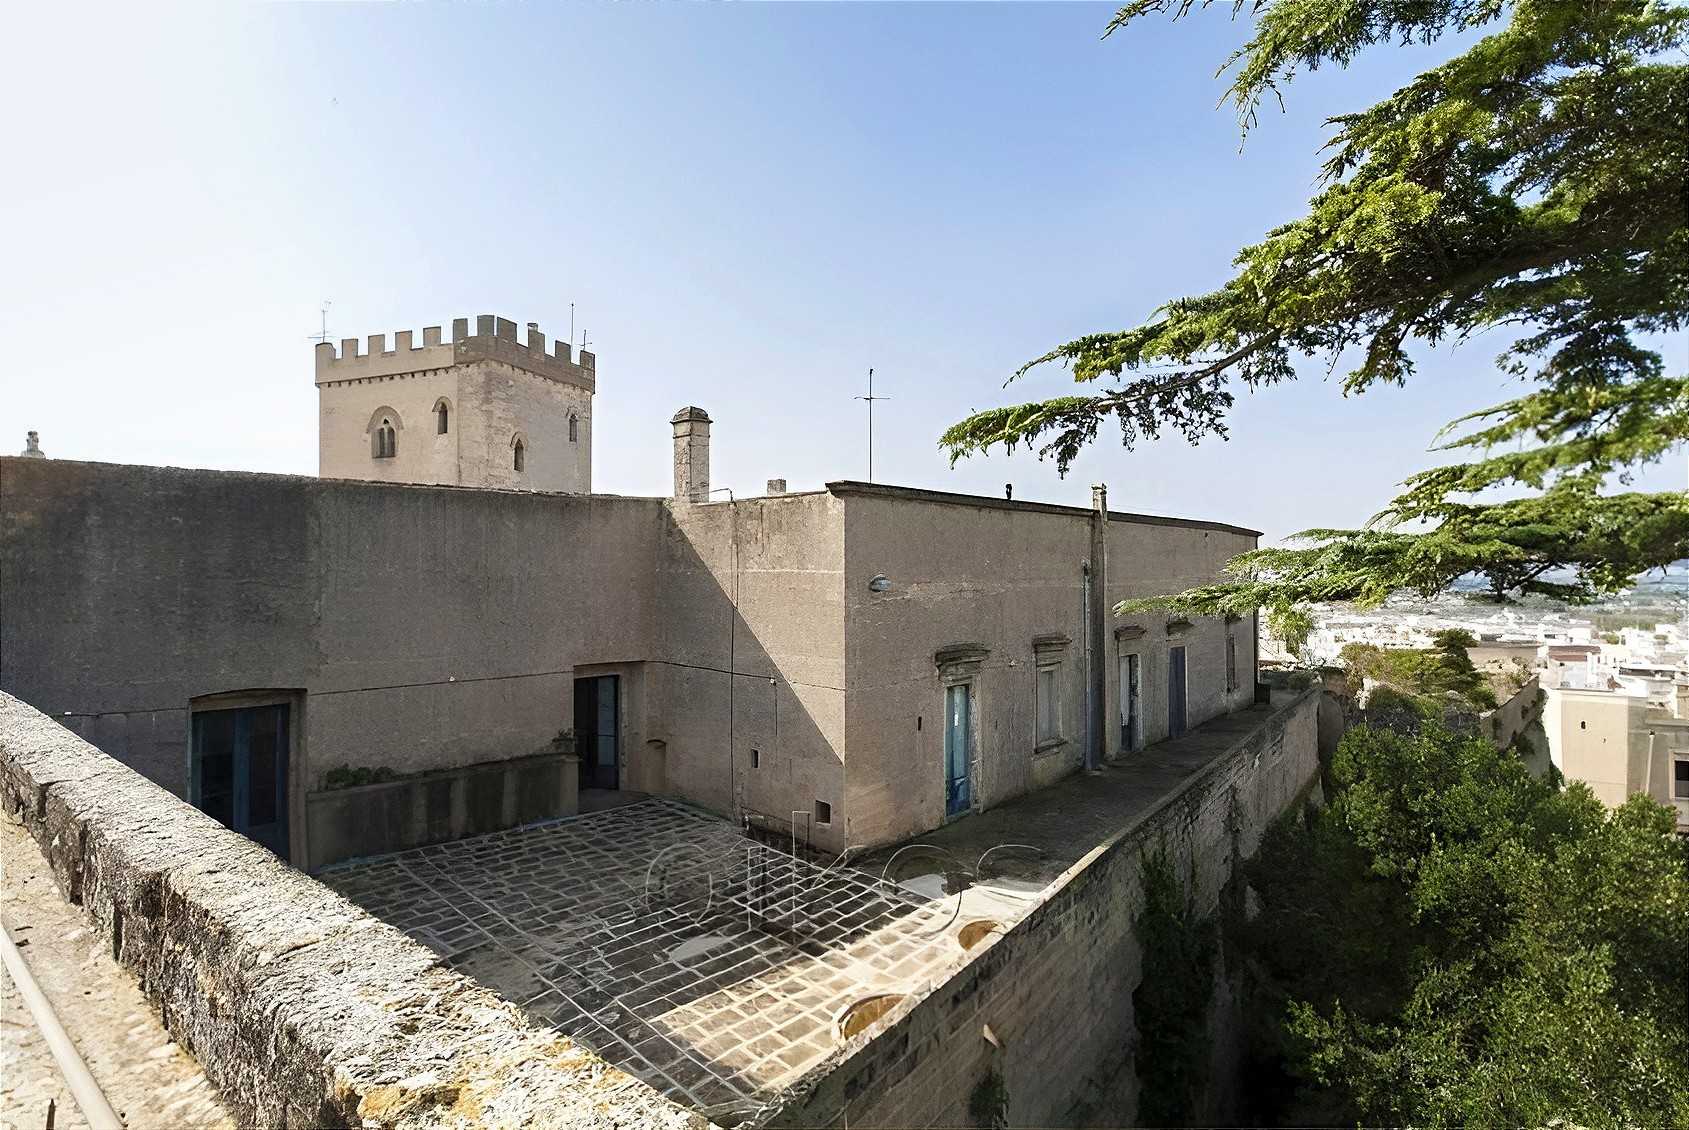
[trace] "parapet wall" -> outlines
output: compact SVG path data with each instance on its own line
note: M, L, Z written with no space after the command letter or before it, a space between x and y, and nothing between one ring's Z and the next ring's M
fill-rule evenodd
M583 349L575 359L570 342L556 340L548 353L546 336L535 323L528 323L525 342L519 340L517 323L494 315L479 315L472 334L468 318L456 318L452 325L452 340L444 342L440 326L424 327L420 346L415 344L413 330L396 331L393 350L388 350L386 333L368 335L362 354L358 337L342 339L338 353L330 341L316 346L316 385L321 385L429 370L481 360L496 360L553 380L594 391L596 359L594 354Z
M1000 1084L1007 1126L1134 1125L1140 1102L1133 1054L1138 1037L1132 1000L1143 968L1135 921L1142 905L1141 876L1146 853L1163 844L1176 874L1191 877L1200 913L1214 914L1238 861L1253 855L1269 825L1305 797L1318 780L1318 688L1301 692L1239 743L1171 790L1159 804L1070 867L1044 895L1042 903L1007 931L982 942L978 954L945 983L924 994L907 1011L845 1043L761 1121L770 1127L975 1125L969 1102L994 1072ZM1222 968L1210 1012L1211 1053L1208 1109L1193 1112L1198 1123L1231 1124L1237 1073L1239 1022Z
M32 832L69 901L81 905L159 1010L169 1033L197 1058L241 1125L304 1127L481 1127L621 1125L662 1128L702 1127L704 1122L555 1031L535 1026L514 1006L462 975L445 970L433 953L133 772L16 698L0 692L0 803Z

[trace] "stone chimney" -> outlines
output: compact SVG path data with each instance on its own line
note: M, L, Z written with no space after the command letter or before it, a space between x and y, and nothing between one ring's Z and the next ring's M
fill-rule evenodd
M45 454L41 449L39 443L39 433L34 430L29 430L26 437L26 448L20 453L21 457L34 458L46 458Z
M674 500L676 504L702 503L708 501L710 494L709 452L711 419L704 410L695 406L687 406L672 416L674 453Z
M783 478L772 478L767 480L766 487L766 494L770 496L784 495L788 493L787 480Z

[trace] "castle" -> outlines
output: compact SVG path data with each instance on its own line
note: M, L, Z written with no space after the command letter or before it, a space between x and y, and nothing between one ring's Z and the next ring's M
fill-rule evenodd
M548 352L546 336L531 321L521 342L514 321L481 314L471 335L467 317L453 321L451 341L443 341L440 326L425 327L418 345L411 330L396 332L392 351L386 348L386 334L371 335L362 354L356 337L342 340L339 353L326 341L316 347L316 384L319 391L319 473L322 477L591 494L592 399L596 388L595 355L583 350L573 358L570 344L559 339Z
M1112 614L1116 602L1205 584L1259 535L1222 523L1113 512L1099 486L1087 508L843 481L791 492L776 478L762 498L711 492L709 413L694 405L650 420L673 434L673 496L656 499L593 493L591 449L597 358L486 314L439 328L316 346L320 422L318 478L6 458L1 486L0 687L49 712L149 777L305 868L569 813L582 790L670 795L833 851L893 843L1252 704L1256 635L1251 621Z
M659 498L593 493L590 441L597 358L488 316L435 329L318 346L319 477L76 462L29 453L0 459L0 796L20 812L116 953L166 1005L176 1034L251 1121L340 1124L395 1094L496 1095L517 1121L693 1125L668 1099L725 1125L952 1125L968 1117L981 1080L1001 1076L1016 1123L1055 1124L1078 1098L1117 1092L1130 1112L1141 852L1167 849L1212 911L1237 862L1316 779L1314 699L1260 708L1254 618L1116 614L1119 602L1205 584L1260 535L1237 525L1112 511L1100 485L1084 507L847 481L754 497L711 490L711 416L696 404L649 417L673 436L673 493ZM593 1051L559 1063L509 1005ZM310 871L397 929L387 929L298 871ZM605 1090L605 1060L636 1076ZM488 1048L533 1071L492 1068Z

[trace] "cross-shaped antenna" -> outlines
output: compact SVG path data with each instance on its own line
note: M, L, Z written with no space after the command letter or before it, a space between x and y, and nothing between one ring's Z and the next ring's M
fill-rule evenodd
M329 337L326 326L327 313L331 304L331 300L323 300L321 308L321 325L320 332L315 335L310 335L309 340L325 343L329 341Z
M873 368L868 369L868 391L866 396L859 396L854 399L866 401L868 413L868 472L867 481L871 483L873 479L873 409L875 401L886 400L891 398L875 396L873 392Z

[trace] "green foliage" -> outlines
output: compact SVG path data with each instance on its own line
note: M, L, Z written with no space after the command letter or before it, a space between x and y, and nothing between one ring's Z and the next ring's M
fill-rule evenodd
M1287 651L1300 661L1316 624L1311 616L1304 608L1282 605L1274 605L1269 611L1267 619L1268 628L1272 635L1281 641Z
M1460 576L1483 574L1497 599L1531 593L1577 603L1626 588L1637 573L1689 555L1689 497L1679 492L1595 496L1582 481L1558 483L1544 494L1492 504L1450 505L1441 524L1425 534L1376 529L1304 531L1290 539L1296 546L1258 549L1233 557L1224 568L1228 579L1168 597L1122 602L1122 612L1162 607L1193 615L1245 614L1255 608L1348 600L1367 608L1402 590L1433 597ZM1544 581L1542 575L1563 568L1579 572L1571 583Z
M1437 707L1432 713L1441 714L1441 704L1452 695L1474 710L1492 710L1499 704L1487 677L1471 662L1466 649L1478 643L1469 632L1457 629L1436 632L1430 649L1388 649L1365 643L1348 643L1339 654L1353 690L1368 678L1377 684L1369 701L1369 710L1411 704L1416 700ZM1394 691L1394 697L1380 698Z
M1508 662L1500 677L1509 693L1509 697L1519 692L1536 676L1534 670L1522 660L1516 657Z
M1292 1092L1264 1115L1291 1120L1436 1125L1682 1125L1689 1121L1689 1023L1683 995L1683 956L1689 952L1689 847L1675 837L1673 812L1639 795L1610 812L1581 784L1562 791L1532 777L1518 758L1483 741L1431 727L1412 736L1362 727L1349 732L1332 760L1333 802L1308 823L1288 823L1267 837L1247 873L1263 907L1246 940L1260 1001L1284 1018L1265 1040Z
M325 790L333 790L387 782L399 779L402 775L387 766L369 767L361 766L354 769L347 764L329 770L324 774L322 786Z
M1141 876L1144 904L1134 923L1142 954L1141 980L1133 998L1138 1040L1134 1062L1140 1086L1138 1123L1157 1126L1184 1125L1190 1120L1207 1078L1211 1047L1208 1019L1218 935L1213 923L1198 915L1193 895L1175 872L1163 842L1144 861Z
M1376 602L1398 589L1433 594L1460 576L1482 574L1498 599L1534 593L1582 600L1626 586L1635 574L1689 555L1689 503L1679 494L1604 493L1608 479L1659 459L1689 435L1689 373L1668 370L1638 336L1677 333L1689 322L1689 99L1689 7L1638 0L1257 0L1235 3L1256 18L1253 38L1229 60L1231 100L1248 128L1262 99L1319 65L1346 66L1367 47L1488 29L1482 39L1370 108L1333 119L1322 183L1304 215L1238 252L1235 275L1213 293L1169 301L1138 327L1083 336L1027 363L1010 380L1045 362L1066 362L1078 382L1113 381L1102 391L980 412L946 430L940 442L954 458L1027 444L1066 467L1113 417L1126 447L1171 430L1193 442L1224 433L1236 386L1255 391L1295 377L1298 358L1346 366L1345 394L1406 381L1415 371L1409 344L1431 346L1502 328L1518 333L1498 363L1529 386L1521 395L1453 422L1439 439L1458 461L1418 473L1365 530L1308 530L1297 548L1263 550L1234 560L1229 581L1179 595L1175 608L1208 615L1325 600ZM1134 0L1109 23L1111 34L1154 12L1188 15L1194 0ZM1523 498L1477 502L1493 487L1527 492ZM1562 567L1575 572L1570 584L1541 579Z

